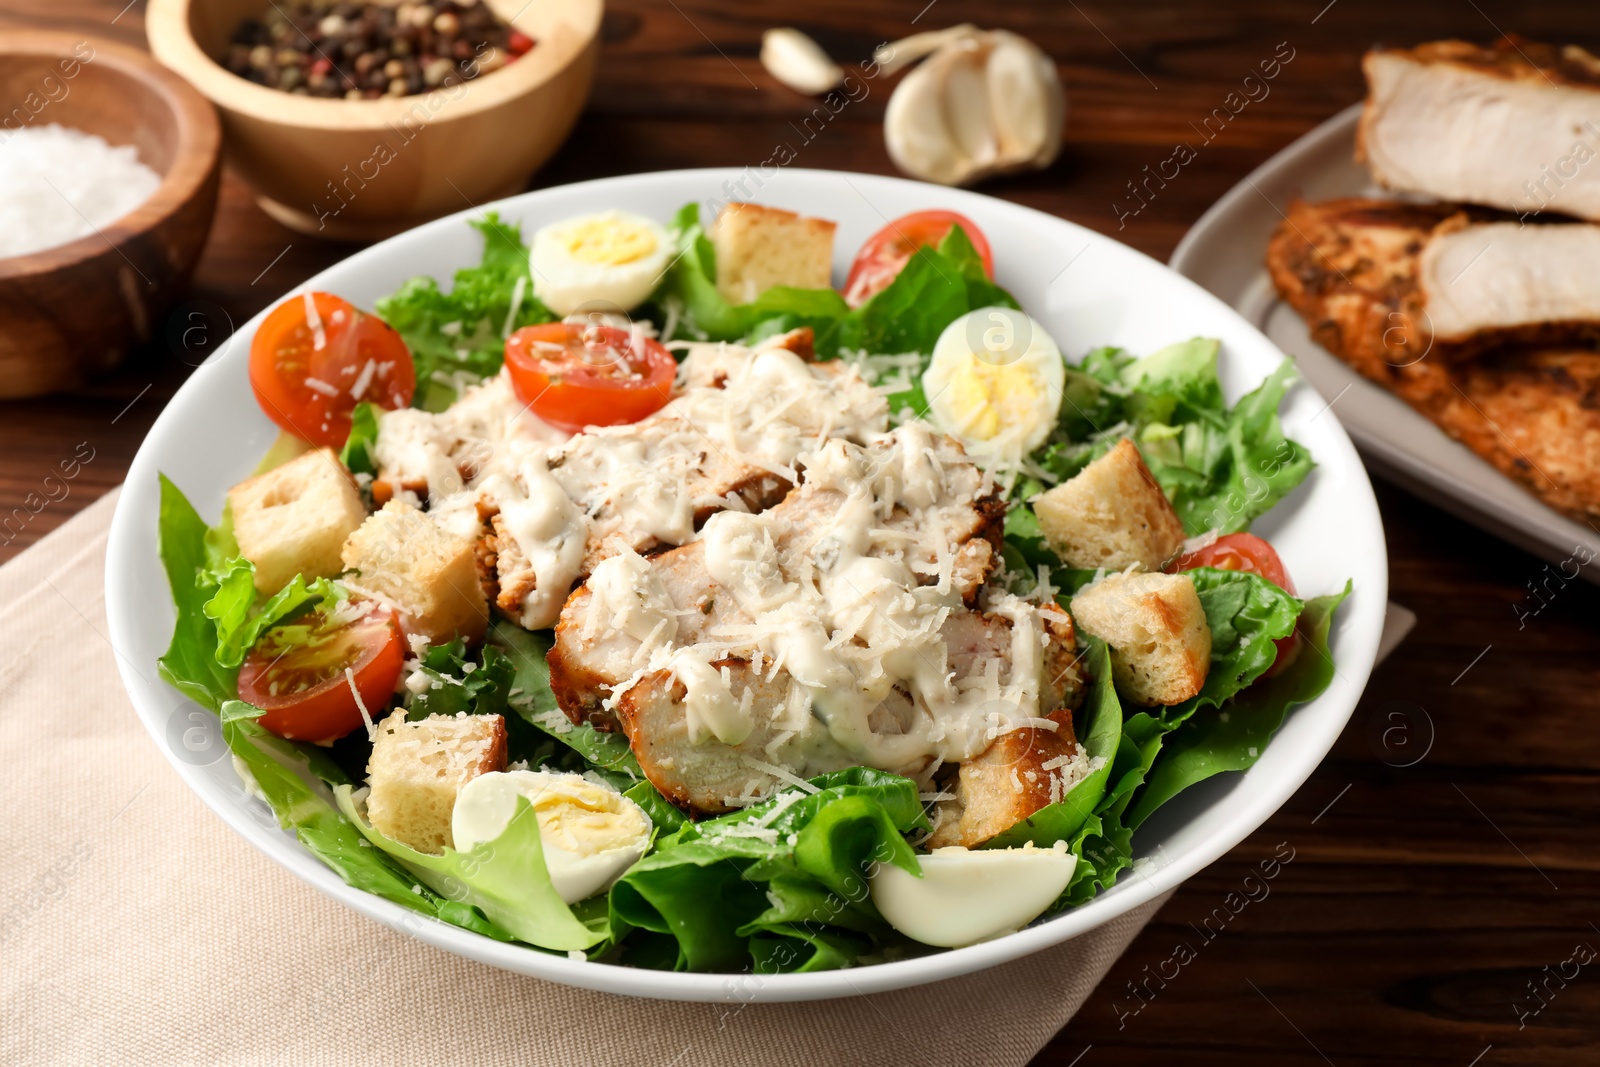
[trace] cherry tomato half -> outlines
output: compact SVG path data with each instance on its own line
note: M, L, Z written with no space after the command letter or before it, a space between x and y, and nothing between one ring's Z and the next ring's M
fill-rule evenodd
M251 650L240 669L238 684L240 699L267 710L258 720L263 727L287 739L325 743L343 737L364 724L346 669L350 671L361 700L374 720L381 717L389 704L403 666L405 645L396 612L373 602L356 602L324 607L268 630Z
M955 225L960 225L982 260L986 275L992 279L994 274L992 253L986 237L971 220L956 212L941 210L930 210L909 214L891 222L866 241L858 252L848 275L844 291L845 301L852 307L859 306L891 283L918 248L926 246L936 247Z
M1201 567L1240 571L1256 574L1292 595L1296 595L1296 589L1275 549L1265 540L1249 533L1237 533L1222 536L1205 547L1178 557L1167 569L1174 573ZM1262 677L1269 677L1286 668L1296 657L1300 648L1300 638L1297 632L1274 642L1278 655Z
M525 327L512 334L505 345L505 359L516 395L543 421L575 433L587 426L607 426L636 422L662 408L671 398L677 363L660 343L616 327L559 322Z
M252 387L264 412L283 429L316 445L339 448L349 435L352 410L362 399L391 410L409 406L415 387L415 371L408 348L397 332L380 319L329 293L316 292L293 297L276 307L261 324L252 342L249 367Z

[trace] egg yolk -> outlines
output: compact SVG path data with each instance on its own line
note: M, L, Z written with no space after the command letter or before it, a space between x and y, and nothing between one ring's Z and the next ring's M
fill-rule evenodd
M566 250L573 258L585 263L618 266L634 262L655 252L657 245L656 237L646 229L613 219L586 220L562 235Z
M638 810L618 795L594 786L572 788L546 788L530 798L541 834L546 841L577 855L587 855L630 843L647 834L648 830Z
M971 358L952 375L949 391L953 413L959 421L964 436L986 441L994 438L1005 428L1034 420L1042 385L1030 370L1018 364L998 365Z

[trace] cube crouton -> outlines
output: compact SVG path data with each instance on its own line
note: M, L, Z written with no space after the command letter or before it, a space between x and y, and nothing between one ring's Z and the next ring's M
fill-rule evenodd
M830 286L835 223L755 204L731 203L722 209L712 228L711 235L716 255L717 285L723 296L732 303L748 303L776 285L820 290Z
M1176 704L1198 694L1208 674L1211 650L1211 633L1195 587L1189 576L1158 573L1113 574L1081 590L1071 601L1071 611L1080 628L1103 639L1109 645L1114 681L1120 694L1131 702L1147 706Z
M1075 741L1071 709L1063 709L1048 717L1058 724L1057 729L1027 726L999 734L983 753L960 764L954 787L955 798L940 802L937 826L927 842L929 849L953 845L974 849L1050 804L1061 800L1074 784L1088 772L1087 759Z
M347 537L342 550L343 565L357 573L352 580L356 585L393 600L400 608L406 633L425 636L430 643L443 643L457 636L476 642L486 632L489 611L477 564L477 544L473 539L448 532L412 504L393 499Z
M366 811L371 825L382 834L422 853L439 854L446 847L453 847L451 820L455 798L468 781L482 774L506 769L506 730L501 715L435 715L410 723L403 708L394 712L378 725L368 765L370 791Z
M228 494L234 534L241 554L255 565L254 582L260 592L275 593L300 573L310 578L333 576L342 569L341 548L347 538L367 517L359 490L332 450L326 448L304 453L292 461L238 484Z
M1185 531L1173 507L1143 461L1137 447L1125 437L1112 450L1083 469L1075 477L1039 496L1032 504L1045 538L1066 563L1073 567L1121 570L1136 563L1153 572L1178 553L1185 540Z

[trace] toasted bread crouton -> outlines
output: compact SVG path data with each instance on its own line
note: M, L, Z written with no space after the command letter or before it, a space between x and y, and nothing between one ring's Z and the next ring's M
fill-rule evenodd
M711 235L715 249L718 289L733 304L753 301L769 288L782 285L810 289L828 288L831 282L832 247L836 224L830 221L806 217L784 210L743 203L731 203L725 206L713 225Z
M459 635L472 642L482 637L488 622L487 602L477 567L478 546L474 539L448 533L417 508L393 499L352 533L344 543L342 557L346 567L358 572L353 582L394 601L401 608L405 632L424 636L431 643L443 643Z
M1207 678L1211 651L1211 633L1193 582L1188 576L1157 573L1112 574L1080 591L1071 601L1071 611L1080 628L1105 640L1109 647L1114 680L1119 693L1133 703L1150 706L1176 704L1197 694Z
M956 794L938 805L935 830L926 843L930 849L953 844L973 849L1052 803L1059 802L1089 771L1088 760L1075 739L1072 716L1085 693L1073 622L1065 612L1049 604L1040 610L1040 620L1047 638L1039 713L1056 726L1024 726L999 732L986 751L960 765L957 775L944 786Z
M940 803L935 830L926 843L930 849L950 845L975 848L1061 798L1087 774L1087 762L1075 740L1070 709L1063 709L1048 717L1058 725L1054 731L1043 727L1024 727L1000 734L983 753L961 764L954 784L954 798Z
M274 594L298 574L311 578L332 576L342 569L340 550L346 539L366 518L366 511L356 485L331 449L309 451L289 462L238 484L227 494L239 553L255 565L254 579L257 590Z
M377 831L420 852L436 854L453 845L451 815L458 792L469 780L482 774L505 769L507 740L504 719L498 715L435 715L409 723L404 710L399 708L378 725L368 766L370 792L367 802L367 816Z
M1073 567L1121 570L1137 562L1148 570L1157 570L1179 551L1186 538L1182 523L1131 440L1123 438L1112 450L1083 469L1077 476L1039 496L1032 504L1043 534L1062 559Z

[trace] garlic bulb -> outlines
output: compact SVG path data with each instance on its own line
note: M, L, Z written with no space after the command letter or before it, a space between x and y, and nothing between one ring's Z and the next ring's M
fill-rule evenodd
M766 70L777 80L792 90L807 95L821 95L833 89L843 80L844 72L813 39L794 28L769 29L763 34L760 61Z
M947 30L921 33L879 50L879 63L887 73L927 55L927 61L907 75L895 89L885 113L885 140L892 159L903 171L945 185L966 185L996 174L1047 167L1059 154L1066 109L1065 94L1053 62L1034 43L1007 31L983 31L964 24Z

